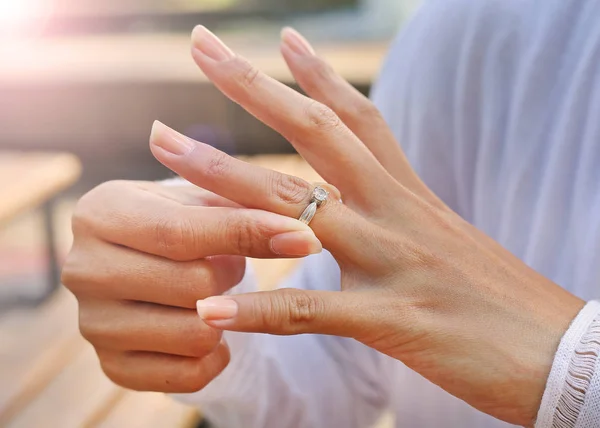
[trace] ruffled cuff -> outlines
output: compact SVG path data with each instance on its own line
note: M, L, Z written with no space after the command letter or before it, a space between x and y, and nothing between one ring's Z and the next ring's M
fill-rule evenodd
M563 337L557 351L542 400L535 428L568 428L600 426L600 413L593 409L600 408L600 301L592 301L584 306Z

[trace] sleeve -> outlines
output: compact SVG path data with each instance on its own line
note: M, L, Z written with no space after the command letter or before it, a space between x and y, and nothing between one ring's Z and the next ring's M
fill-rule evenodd
M386 374L391 368L393 360L351 339L319 335L279 336L225 332L225 337L231 349L232 358L228 367L210 384L199 393L176 396L182 401L199 406L208 419L217 426L227 428L268 428L369 427L389 404L389 378ZM339 289L339 271L333 258L327 252L304 259L302 265L283 286L305 289ZM254 291L256 287L252 272L248 272L243 282L234 289L234 293Z
M498 0L478 2L470 0L424 0L414 16L396 38L372 92L372 99L383 115L414 169L427 186L451 208L467 221L474 222L474 204L485 190L479 183L482 174L488 174L484 166L496 162L498 146L497 140L504 135L509 100L504 89L511 86L513 57L512 52L516 51L519 2Z
M453 135L454 85L457 59L460 54L460 35L464 32L456 15L439 1L430 0L423 3L414 17L398 35L391 47L378 78L372 89L371 98L383 116L419 177L451 208L464 216L460 206L455 176Z
M557 351L543 397L535 426L537 428L577 428L600 427L600 301L592 301L585 306L574 320L563 337Z

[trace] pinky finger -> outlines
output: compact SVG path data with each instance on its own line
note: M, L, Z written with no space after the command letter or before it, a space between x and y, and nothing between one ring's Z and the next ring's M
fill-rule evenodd
M97 350L104 373L115 383L123 387L138 391L148 391L170 393L192 393L202 389L224 370L230 359L229 347L223 341L212 353L201 359L149 352L118 352Z

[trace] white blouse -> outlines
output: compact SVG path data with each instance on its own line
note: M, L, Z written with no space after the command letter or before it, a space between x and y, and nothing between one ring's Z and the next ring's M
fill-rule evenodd
M600 299L600 0L427 0L394 43L372 97L381 110L420 176L447 204L538 271L585 300ZM223 373L203 391L179 398L200 405L207 416L220 428L369 427L386 408L394 410L398 427L505 427L509 425L477 411L390 358L349 339L314 335L289 337L225 333L232 349L232 361ZM592 302L584 308L563 338L553 366L538 417L537 427L600 427L600 303ZM330 254L307 257L302 266L283 286L307 289L339 289L339 272ZM250 272L234 292L255 290L255 283Z

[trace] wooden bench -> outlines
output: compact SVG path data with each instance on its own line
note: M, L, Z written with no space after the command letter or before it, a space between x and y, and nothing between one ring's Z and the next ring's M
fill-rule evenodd
M110 428L152 428L191 427L198 423L200 417L197 410L174 401L164 394L132 392L116 386L105 377L101 370L93 348L79 336L77 324L77 305L75 299L68 291L62 289L39 308L34 309L14 311L0 320L0 426L8 428L56 427L63 428L97 427ZM254 163L314 181L320 180L312 169L298 156L260 156L249 159ZM296 266L297 260L253 260L261 289L271 289Z
M44 225L48 259L48 289L46 294L50 294L58 284L59 274L56 252L53 223L53 203L58 194L72 184L79 178L81 171L80 163L75 156L65 153L34 153L4 152L0 151L0 227L8 223L17 216L33 209L42 209L44 214Z
M80 164L75 156L65 153L32 153L4 152L0 151L0 225L5 224L16 216L28 210L38 207L52 199L60 192L71 185L80 177Z

